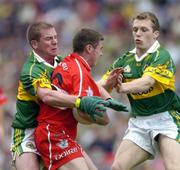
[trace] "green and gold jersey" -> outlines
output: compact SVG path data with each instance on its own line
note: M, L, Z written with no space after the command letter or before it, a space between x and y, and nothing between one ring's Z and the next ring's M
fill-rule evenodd
M146 91L139 93L135 93L127 94L130 102L133 115L138 115L143 116L150 115L174 109L175 110L180 110L180 101L179 97L175 93L174 76L175 70L175 66L169 54L164 48L160 47L152 53L148 53L140 62L135 59L135 53L128 52L121 56L112 64L107 72L102 78L106 80L111 70L118 67L124 67L124 72L123 74L124 78L124 82L129 82L133 80L137 79L145 75L148 75L156 80L155 84Z
M37 125L36 118L37 115L39 111L38 99L37 94L37 87L39 86L43 88L51 88L50 76L54 68L54 66L52 66L44 61L43 59L39 59L34 52L31 52L30 55L27 60L23 66L20 77L18 90L16 108L16 113L14 119L12 123L12 127L17 128L25 129L26 128L32 128L36 126ZM55 56L55 62L56 64L60 62L61 61L61 57L57 56L56 58Z

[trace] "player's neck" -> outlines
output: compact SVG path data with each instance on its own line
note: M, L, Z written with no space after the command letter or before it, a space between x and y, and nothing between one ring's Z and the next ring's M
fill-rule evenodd
M145 49L137 49L136 53L138 57L140 57L148 51Z
M43 57L46 62L52 65L54 65L54 58L52 57Z

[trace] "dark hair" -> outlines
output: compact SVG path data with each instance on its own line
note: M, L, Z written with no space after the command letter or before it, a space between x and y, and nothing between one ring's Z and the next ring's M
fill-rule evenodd
M47 29L54 28L54 26L48 23L44 22L37 22L32 24L28 27L27 32L26 36L27 34L27 40L29 41L30 45L32 40L37 40L38 42L41 36L41 30L43 29Z
M160 28L159 21L158 20L155 14L154 14L150 12L143 12L139 14L133 18L133 22L135 19L142 20L148 19L151 20L152 24L153 24L152 29L153 27L153 31L154 31L158 30L159 32Z
M84 49L86 45L90 44L95 48L96 48L99 42L99 41L103 41L104 39L102 35L96 31L91 29L83 28L85 29L82 29L77 33L73 39L73 51L75 52L79 52L77 53L83 52Z

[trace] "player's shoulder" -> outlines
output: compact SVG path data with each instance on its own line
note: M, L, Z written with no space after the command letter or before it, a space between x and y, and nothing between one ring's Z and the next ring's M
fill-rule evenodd
M40 71L45 69L45 65L41 62L38 62L37 59L30 57L29 57L24 64L22 68L22 74L30 74L40 72Z
M27 59L22 68L21 73L21 78L24 78L22 79L27 78L25 79L34 78L38 78L42 76L43 75L48 74L48 73L53 71L53 67L51 68L52 67L48 67L43 63L45 62L39 62L35 56L33 55L29 55L27 58Z
M69 56L69 55L65 57L64 57L55 69L56 70L58 71L69 72L71 71L74 64L74 63Z
M156 66L160 65L164 65L164 64L166 65L171 64L169 65L174 66L174 63L172 58L170 54L167 49L164 48L160 46L155 52L151 54L151 58L150 60L153 64L154 65L158 65Z
M36 59L30 54L31 55L27 56L27 58L25 62L22 67L22 72L20 73L25 74L26 74L30 72L30 69L32 72L32 68L36 66L35 63L36 63Z
M65 57L59 64L61 67L67 70L73 70L71 69L75 70L77 68L77 64L76 60L72 57L70 56L72 55L69 55Z
M161 46L160 46L157 50L155 55L161 57L159 58L164 58L162 59L166 60L171 58L171 56L168 50Z

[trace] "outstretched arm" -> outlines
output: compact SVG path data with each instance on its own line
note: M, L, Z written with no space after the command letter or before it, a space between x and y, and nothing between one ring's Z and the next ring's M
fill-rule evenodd
M75 107L75 102L78 97L78 96L73 95L69 95L56 90L54 90L46 88L42 88L38 87L37 94L40 100L42 100L45 104L56 107L66 107L71 108Z
M149 76L144 76L140 78L132 81L130 82L124 83L123 82L120 86L119 92L124 93L135 93L142 92L146 91L155 84L155 80Z
M99 89L102 99L107 100L105 99L111 98L111 96L107 90L102 86L97 83L97 85Z
M55 107L65 107L72 108L74 107L91 116L95 121L96 117L95 119L96 116L102 117L105 112L106 112L106 107L102 104L105 102L102 98L93 96L88 96L80 97L72 95L65 94L59 91L49 89L45 88L38 88L37 93L38 97L45 103L48 105Z

